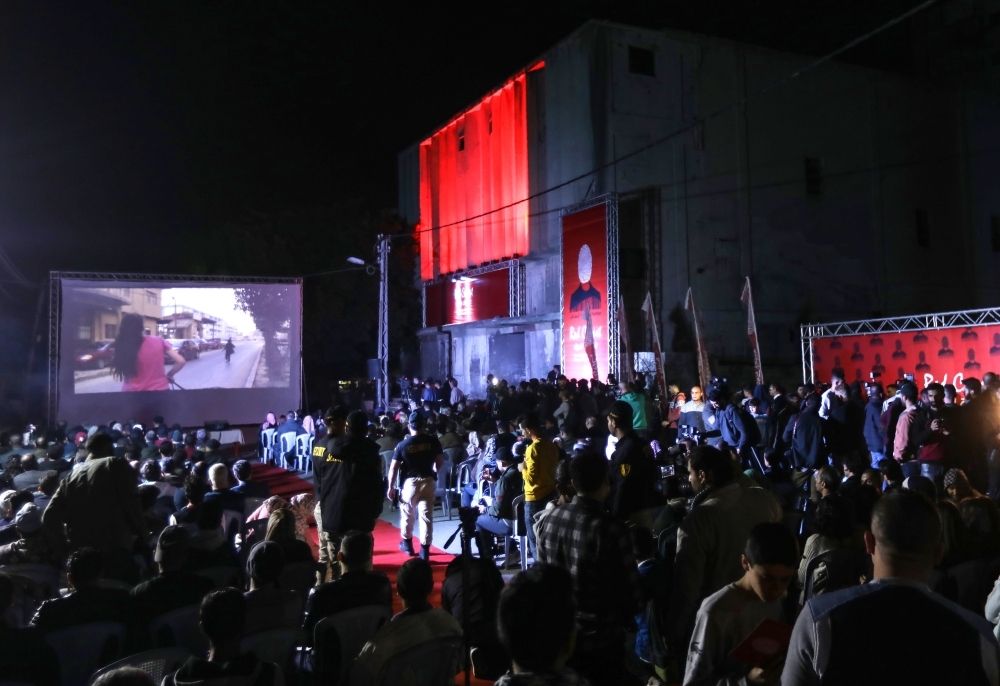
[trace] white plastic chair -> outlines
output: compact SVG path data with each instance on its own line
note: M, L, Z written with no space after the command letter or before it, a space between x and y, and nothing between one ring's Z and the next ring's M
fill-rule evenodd
M312 472L312 450L314 439L312 435L307 433L296 436L296 470L308 473Z
M266 463L269 457L273 457L273 448L275 444L275 439L276 429L265 429L261 434L262 448L262 460Z
M191 656L190 652L182 648L169 647L155 649L132 655L101 668L93 674L90 681L91 685L104 674L125 667L135 667L149 674L155 684L159 685L167 674L174 672Z
M289 453L294 453L296 449L296 434L289 432L279 435L280 455L281 466L287 469L291 468L287 457Z
M293 658L296 651L296 646L303 642L304 632L300 627L284 627L256 633L243 637L241 641L241 652L246 653L252 651L262 661L275 663L283 671L286 684L295 684L293 662Z
M201 631L199 625L199 605L191 605L167 613L154 620L150 626L151 640L155 648L178 647L182 648L194 655L205 656L209 648L208 640Z
M328 632L334 632L339 640L340 649L339 684L347 684L348 672L364 646L380 628L392 618L392 608L387 605L368 605L334 614L321 620L314 629L314 672L319 683L330 682L328 659L324 653L324 648L329 642L326 638Z
M115 661L121 656L126 628L124 624L119 622L91 622L48 633L46 639L58 656L62 678L61 682L62 686L85 686L94 672L104 664Z

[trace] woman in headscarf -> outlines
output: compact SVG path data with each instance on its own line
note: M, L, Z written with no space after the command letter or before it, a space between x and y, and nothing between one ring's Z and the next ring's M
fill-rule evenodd
M144 334L144 322L141 315L134 313L124 313L122 318L111 363L112 376L123 382L121 391L159 391L168 390L174 377L186 363L185 359L168 343L160 337ZM164 358L171 360L174 364L169 371L165 373Z
M316 434L316 430L314 418L310 414L306 414L303 418L302 425L303 427L310 435L315 436Z

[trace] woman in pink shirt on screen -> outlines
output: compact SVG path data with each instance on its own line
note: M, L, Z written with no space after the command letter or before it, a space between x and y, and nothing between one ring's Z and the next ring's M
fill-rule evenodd
M122 317L119 333L117 337L111 366L113 377L123 381L122 391L156 391L169 390L169 386L174 376L186 363L185 359L167 342L156 336L145 335L142 316L134 313L124 313ZM165 372L165 356L174 362L169 372Z

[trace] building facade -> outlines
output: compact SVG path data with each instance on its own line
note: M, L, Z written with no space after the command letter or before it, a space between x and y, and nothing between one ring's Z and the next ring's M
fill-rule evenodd
M1000 147L1000 99L971 89L950 89L895 74L829 62L785 81L813 59L700 35L590 22L556 45L496 91L399 156L400 213L417 227L421 248L421 283L431 315L420 333L422 372L436 378L452 374L469 394L481 397L488 372L512 380L542 376L561 360L561 214L602 195L613 198L618 218L620 291L634 351L651 349L639 309L648 290L658 317L668 377L686 384L697 378L690 321L682 305L691 287L702 315L706 343L714 368L741 381L753 369L740 295L744 278L751 277L765 375L791 383L800 376L799 323L994 306L1000 298ZM492 318L461 317L462 281L509 265L507 317L469 298L471 307L491 310Z

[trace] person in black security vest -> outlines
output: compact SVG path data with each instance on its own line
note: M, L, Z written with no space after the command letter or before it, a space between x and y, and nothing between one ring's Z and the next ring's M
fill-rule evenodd
M423 433L424 421L419 412L412 412L408 419L410 435L395 447L388 479L389 484L387 496L391 501L396 495L396 476L402 474L403 486L400 494L401 530L402 540L398 548L410 555L415 555L412 542L415 514L419 514L421 541L420 558L428 560L433 531L433 509L436 487L436 474L445 460L438 438Z
M821 685L952 684L974 685L997 684L997 665L1000 661L1000 652L991 623L928 590L926 582L943 555L940 520L933 503L919 492L897 488L881 497L873 509L871 530L864 533L866 550L872 557L875 581L817 597L806 604L795 624L781 679L783 686Z
M378 445L367 437L368 417L364 412L356 411L347 416L346 433L335 432L325 445L314 447L313 456L318 514L317 523L320 534L321 561L329 565L332 579L340 577L340 565L336 562L342 535L351 530L372 531L383 506L382 494L381 460ZM340 413L338 408L329 414L334 418Z
M621 520L645 528L651 528L653 522L652 509L657 503L655 485L659 477L652 450L648 444L640 438L633 428L633 410L630 404L624 401L616 401L610 406L607 417L608 431L619 439L609 463L609 481L612 489L608 501L612 514Z

